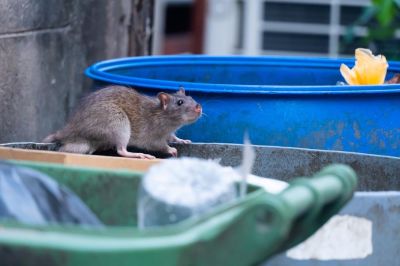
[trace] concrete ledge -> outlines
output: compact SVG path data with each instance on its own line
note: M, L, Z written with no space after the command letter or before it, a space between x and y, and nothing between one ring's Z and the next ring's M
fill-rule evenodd
M265 177L288 181L295 177L304 176L311 176L328 164L337 163L349 164L357 173L359 183L357 189L359 191L400 191L400 158L357 153L334 151L305 149L299 148L254 145L256 152L256 161L253 170L253 174ZM178 150L179 156L197 157L207 159L221 159L221 164L228 166L236 166L240 165L242 158L242 151L243 145L235 144L222 144L196 143L187 145L179 144L174 145ZM42 149L46 149L46 145L31 143L15 143L13 144L7 144L8 147ZM49 144L48 149L53 150L58 147Z
M261 176L288 181L293 177L302 176L310 176L325 166L332 163L341 163L350 165L356 172L359 178L358 191L400 190L400 158L396 157L382 156L358 153L297 148L269 146L255 146L257 156L254 169L254 174ZM241 161L242 151L243 146L234 144L213 144L198 143L189 145L177 145L180 156L193 156L203 158L221 158L221 164L235 166L239 165Z

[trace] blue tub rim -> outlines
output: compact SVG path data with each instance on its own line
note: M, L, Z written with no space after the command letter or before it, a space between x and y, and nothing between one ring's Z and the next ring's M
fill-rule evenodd
M339 66L343 63L351 67L355 64L353 59L312 58L288 56L219 56L197 55L163 55L161 56L148 56L126 57L119 58L101 61L94 64L85 70L85 75L94 80L103 82L113 84L144 88L151 90L158 91L162 89L166 91L175 91L182 85L188 92L217 93L244 94L295 95L315 95L362 94L366 95L373 94L387 94L400 93L400 84L368 85L357 86L343 85L339 86L327 85L310 86L274 85L254 85L220 84L171 81L167 80L131 77L123 75L108 73L106 72L109 70L142 66L150 66L192 64L219 64L223 63L236 64L271 65L303 67L306 62L307 67L332 68L336 68L339 72ZM400 74L400 62L394 61L389 61L389 71L396 71Z

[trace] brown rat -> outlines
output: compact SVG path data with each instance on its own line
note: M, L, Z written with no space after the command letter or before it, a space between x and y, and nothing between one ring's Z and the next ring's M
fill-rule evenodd
M389 84L400 84L400 74L395 74L397 75L394 75L391 79L384 83Z
M171 94L161 92L155 97L145 96L130 88L119 86L110 86L88 95L82 102L65 127L61 130L45 138L43 142L58 142L62 144L60 151L67 152L90 154L97 150L115 148L120 156L135 158L154 158L154 156L142 153L134 153L126 151L128 146L134 146L146 150L166 153L176 156L178 150L169 146L167 142L190 143L190 141L179 139L174 132L184 125L195 122L202 114L201 106L190 97L186 96L183 87L177 93Z

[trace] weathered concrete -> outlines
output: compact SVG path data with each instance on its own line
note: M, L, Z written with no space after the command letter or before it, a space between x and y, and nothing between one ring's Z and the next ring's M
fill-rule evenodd
M0 34L22 32L44 29L52 29L66 26L71 23L70 18L72 11L74 1L54 0L2 0L0 3L0 26L1 24Z
M0 104L0 115L1 127L0 140L35 139L40 138L55 127L61 126L66 117L68 97L70 88L74 85L71 78L72 74L73 59L69 55L70 41L64 33L65 29L48 32L16 35L11 37L0 37Z
M72 108L76 105L77 101L89 88L89 80L84 77L83 72L85 68L96 61L129 55L132 6L132 0L109 1L105 0L5 0L0 2L0 143L14 141L38 141L64 124Z

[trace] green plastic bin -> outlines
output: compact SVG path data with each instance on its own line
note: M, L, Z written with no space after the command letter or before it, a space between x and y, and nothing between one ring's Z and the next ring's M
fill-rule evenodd
M31 167L47 174L72 190L93 210L107 227L98 229L68 225L29 226L16 223L4 222L0 224L0 257L1 265L119 265L159 265L252 265L264 261L277 252L287 249L304 240L313 233L333 215L337 213L352 196L356 185L356 176L352 169L344 165L332 165L324 169L311 178L299 178L294 180L287 189L275 196L257 187L251 187L247 196L234 203L224 205L201 217L187 220L178 224L141 232L136 228L137 216L136 210L137 190L142 174L129 171L113 171L97 169L67 167L63 165L13 161L18 165Z

